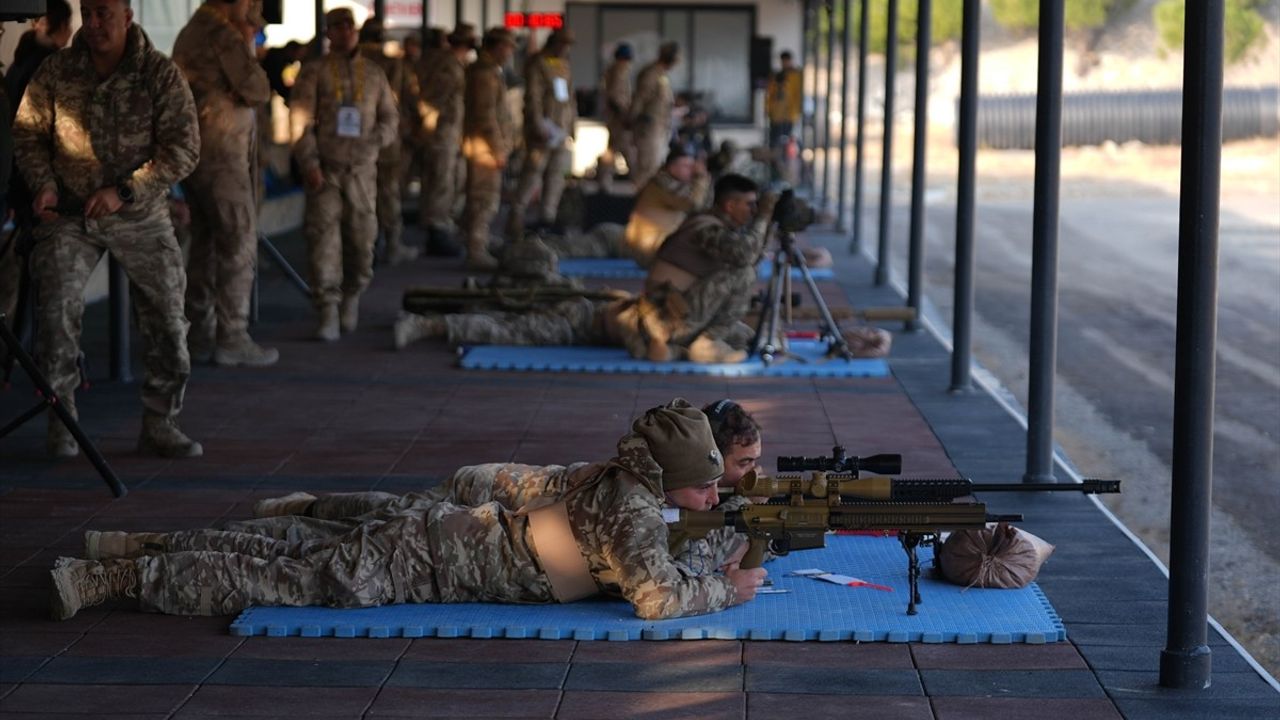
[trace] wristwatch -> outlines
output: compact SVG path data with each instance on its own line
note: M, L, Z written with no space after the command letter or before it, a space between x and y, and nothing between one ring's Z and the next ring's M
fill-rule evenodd
M117 193L121 201L126 204L130 204L134 202L135 198L135 194L127 181L119 181L116 186Z

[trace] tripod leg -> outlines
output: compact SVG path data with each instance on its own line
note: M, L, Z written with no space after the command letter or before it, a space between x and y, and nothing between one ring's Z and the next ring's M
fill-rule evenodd
M265 235L259 235L258 240L260 247L266 250L268 254L289 280L309 301L311 297L311 289L304 279L300 276L283 255Z
M822 318L831 344L831 355L837 355L846 359L852 359L853 355L826 303L802 255L798 252L793 254L794 261L800 270L804 281L812 296Z
M35 365L32 359L21 346L17 338L8 328L5 315L0 312L0 339L23 368L44 399L44 403L50 407L66 427L95 468L116 498L125 496L128 490L98 451L96 447L83 431L77 420L68 412L44 377ZM23 417L23 422L38 414L38 408L30 411ZM6 427L6 433L16 426L11 423L11 427Z

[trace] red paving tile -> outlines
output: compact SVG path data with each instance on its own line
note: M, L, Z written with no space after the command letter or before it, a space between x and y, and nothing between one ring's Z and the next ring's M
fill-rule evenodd
M984 670L1010 669L1027 670L1080 669L1087 668L1087 664L1073 645L1068 642L1040 645L1025 644L1003 645L916 644L909 646L916 665L919 669L961 669Z
M244 640L242 645L236 649L233 656L238 659L245 658L306 661L340 660L361 661L395 660L401 657L410 646L410 640L395 638L379 639L357 638L346 639L326 638L277 638L251 637Z
M630 642L580 642L572 657L573 663L645 663L705 665L739 665L742 660L742 643L735 641L704 640L700 641Z
M557 690L440 690L413 688L387 687L379 693L368 714L369 718L392 717L432 718L437 717L470 718L550 718L554 716L562 694Z
M92 632L79 639L66 652L67 656L101 657L176 658L187 657L196 658L225 657L244 642L243 638L204 634L190 635L182 633L154 633L122 635Z
M965 697L938 697L931 700L936 720L989 720L993 718L1034 718L1038 720L1118 720L1122 717L1110 700L1103 698L1076 699L1040 698L987 698Z
M928 698L903 696L833 695L751 692L747 696L747 717L751 720L796 720L800 718L874 718L878 720L933 720L934 716L929 704Z
M195 690L195 686L173 685L99 685L30 684L20 686L4 699L4 711L9 712L44 712L55 708L60 712L97 716L113 713L169 713L178 707Z
M344 688L300 687L260 687L250 686L204 685L184 704L174 718L179 719L215 716L287 718L309 718L360 717L373 701L378 692L376 687Z
M594 720L604 717L662 720L740 720L745 712L745 696L741 693L676 692L672 693L566 691L555 717L562 720Z
M402 659L416 661L479 663L484 662L558 663L569 662L571 657L575 656L575 646L588 644L571 641L545 640L529 640L447 639L425 638L414 640Z
M66 633L28 632L13 632L5 630L0 632L0 651L6 656L51 656L56 655L70 646L78 640L77 635Z
M910 651L905 644L876 643L816 642L796 643L786 642L744 642L744 663L749 666L792 665L805 665L818 668L827 667L850 667L866 669L909 669L913 667Z

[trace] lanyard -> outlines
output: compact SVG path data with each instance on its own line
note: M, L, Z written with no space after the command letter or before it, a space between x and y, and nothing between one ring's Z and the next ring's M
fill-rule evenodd
M349 66L352 74L353 95L353 104L359 105L363 96L363 84L364 76L361 65L363 57L357 54ZM340 75L338 58L331 55L329 64L334 90L335 99L339 104L343 104L345 87Z

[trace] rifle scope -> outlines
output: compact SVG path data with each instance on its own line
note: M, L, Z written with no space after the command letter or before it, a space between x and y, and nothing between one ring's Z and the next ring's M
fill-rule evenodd
M836 473L848 473L856 475L863 471L885 475L893 475L901 473L901 454L880 454L867 457L847 456L844 446L836 445L831 456L806 457L802 456L780 456L777 460L777 472L822 471Z

